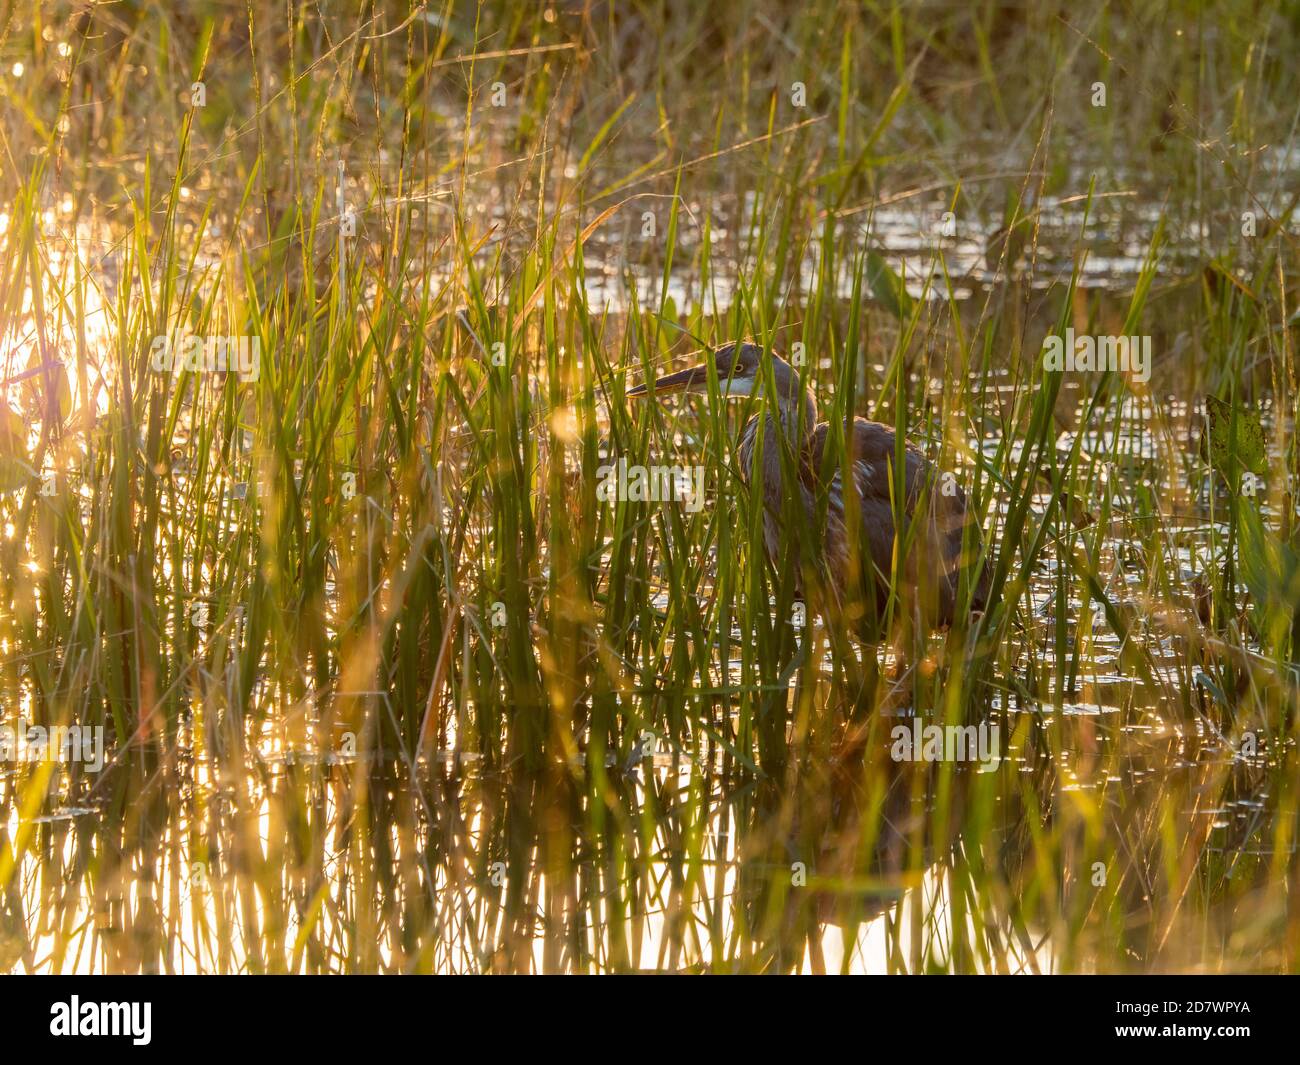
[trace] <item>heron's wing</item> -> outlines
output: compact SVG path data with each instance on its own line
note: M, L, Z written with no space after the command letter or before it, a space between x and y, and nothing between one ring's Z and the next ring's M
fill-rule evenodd
M922 565L927 578L936 577L937 610L942 620L951 621L959 571L974 561L962 557L963 531L973 517L967 510L965 497L955 478L936 469L915 446L904 445L905 512L911 519L923 499L925 520L917 541L920 550L909 559L908 572L914 580L920 576L917 565ZM858 540L878 571L877 580L892 573L895 535L891 472L896 453L896 433L889 426L856 417L847 443L847 464L859 502L862 519ZM824 471L825 450L829 439L829 426L823 423L815 430L811 455L814 476L826 480L833 510L842 516L845 463L841 462L832 471ZM978 555L978 529L973 541Z
M855 417L851 433L846 441L850 469L859 498L891 500L891 470L895 455L896 434L893 429L880 423ZM909 510L913 509L928 478L934 477L932 468L920 451L910 444L905 444L904 453L906 468L904 476ZM823 422L817 426L813 436L812 453L813 472L820 479L823 475L825 451L829 441L829 426ZM843 465L839 465L829 473L831 478L843 474Z
M825 466L830 427L824 422L815 428L809 458L808 480L825 492L827 500L826 556L833 575L842 580L841 591L853 596L854 583L868 599L861 609L879 616L885 607L893 564L895 530L889 475L892 460L894 432L883 426L857 418L846 444L847 455L830 469ZM852 479L852 492L857 498L860 517L856 523L859 558L855 566L847 532L844 477L846 471Z

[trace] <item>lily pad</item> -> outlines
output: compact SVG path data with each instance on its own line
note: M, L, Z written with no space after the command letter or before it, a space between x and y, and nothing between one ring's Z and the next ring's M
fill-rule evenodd
M1226 475L1230 471L1233 454L1242 468L1262 475L1266 468L1266 447L1265 436L1258 412L1238 407L1236 413L1235 434L1233 430L1233 407L1223 400L1206 395L1206 408L1208 419L1208 446L1209 458L1213 467Z

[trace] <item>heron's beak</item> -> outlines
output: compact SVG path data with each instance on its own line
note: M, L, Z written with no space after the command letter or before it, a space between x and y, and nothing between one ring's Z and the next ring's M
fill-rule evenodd
M657 395L688 391L701 392L707 391L708 369L706 364L700 364L657 379L653 386L653 392ZM631 398L642 398L650 395L650 391L644 383L626 391L626 395Z

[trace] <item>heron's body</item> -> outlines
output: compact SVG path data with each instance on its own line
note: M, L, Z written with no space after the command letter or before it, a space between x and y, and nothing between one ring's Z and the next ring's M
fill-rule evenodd
M715 354L720 392L728 396L742 396L773 387L773 405L765 404L744 426L736 453L747 484L762 497L766 554L779 572L793 564L797 586L802 590L804 565L798 550L798 538L783 530L792 502L818 536L816 564L840 613L864 632L876 629L872 621L884 618L895 568L896 531L893 481L897 439L892 428L858 417L844 428L844 454L828 466L830 425L817 422L816 402L791 366L774 354L765 357L755 344L725 346ZM899 601L905 610L936 626L948 626L955 619L961 573L970 573L972 610L983 609L987 595L987 572L982 568L979 528L954 477L941 474L915 447L904 445L903 504L907 533ZM660 379L655 391L692 390L707 386L707 368L697 367ZM826 506L824 525L817 518L820 505ZM845 490L845 472L852 478L849 492Z

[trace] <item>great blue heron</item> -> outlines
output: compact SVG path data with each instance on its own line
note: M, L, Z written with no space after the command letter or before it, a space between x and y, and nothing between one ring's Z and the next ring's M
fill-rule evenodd
M818 421L815 399L786 360L752 343L728 344L709 354L708 361L628 390L630 398L679 392L708 393L710 362L714 368L720 394L726 397L757 397L758 410L744 427L736 453L746 483L762 492L765 552L779 572L782 565L782 522L793 490L799 492L796 508L816 531L818 499L824 492L827 514L819 536L820 565L831 601L859 631L874 632L887 607L896 551L895 509L891 487L897 435L888 426L856 416L845 428L846 461L827 470L823 462L831 427ZM945 628L954 621L961 572L970 573L972 611L985 609L989 574L982 564L980 530L954 477L940 473L916 448L908 444L903 450L906 533L898 542L907 549L899 592L900 616L923 619L927 624ZM842 470L851 470L861 518L856 527L858 550L853 550L845 516ZM796 585L802 588L798 551L794 549Z

